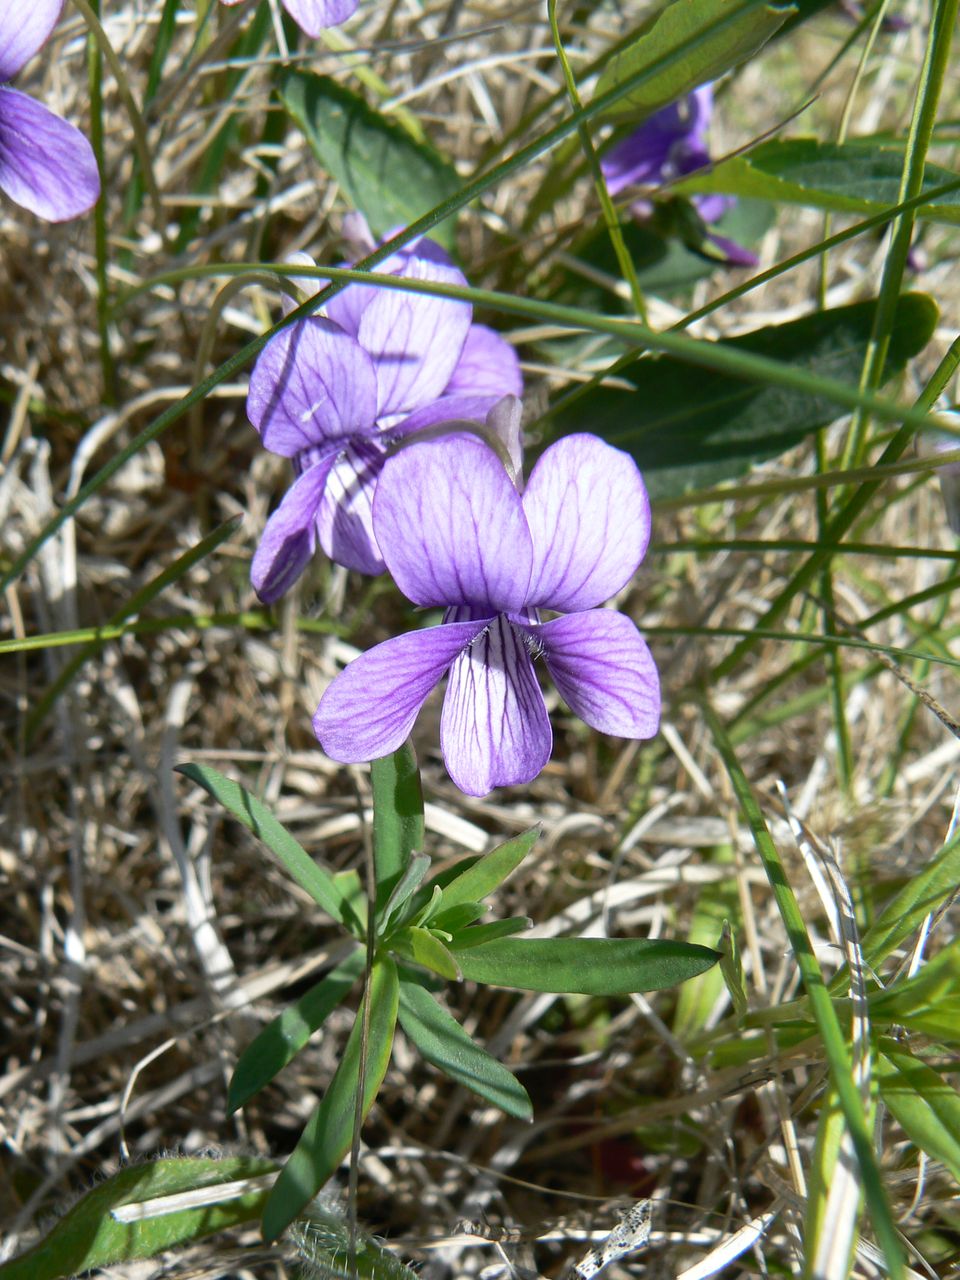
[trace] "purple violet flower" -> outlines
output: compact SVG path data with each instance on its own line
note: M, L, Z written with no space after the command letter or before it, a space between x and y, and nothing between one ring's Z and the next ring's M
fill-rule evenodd
M60 17L64 0L0 0L0 188L17 204L49 222L69 221L87 211L99 197L100 183L96 161L90 144L78 129L29 96L7 84L44 45Z
M614 196L631 186L656 187L706 167L711 163L707 140L713 107L713 85L708 83L657 112L608 151L601 159L601 166L610 195ZM692 202L705 225L717 222L735 203L735 198L718 194L699 194L692 197ZM750 251L724 237L708 231L706 239L721 251L725 260L735 265L755 266L758 260ZM639 221L649 218L653 207L648 199L640 198L631 203L630 210Z
M418 607L446 609L441 625L396 636L359 656L336 677L322 697L312 725L325 752L340 763L365 762L391 753L405 741L428 694L449 673L441 720L441 748L448 773L464 793L481 797L497 786L529 782L551 756L552 731L532 661L541 655L560 693L576 715L601 732L642 740L655 735L660 720L659 674L645 642L630 617L598 606L628 583L647 550L651 507L640 475L631 457L586 433L564 437L541 455L521 496L496 453L475 435L455 434L442 439L406 442L384 465L373 506L374 526L387 565L401 591ZM541 608L564 615L542 623Z
M503 396L517 396L523 391L518 361L512 347L488 327L471 323L472 308L465 302L354 283L332 299L323 315L297 322L273 338L260 354L251 376L246 412L268 450L291 459L297 478L268 521L251 566L251 581L266 604L281 597L301 574L318 544L339 565L376 575L385 569L372 525L372 496L390 444L401 436L445 421L482 421ZM428 239L397 252L377 267L377 272L439 283L465 285L466 279L440 247Z
M300 28L310 37L318 37L323 29L342 24L355 12L358 6L358 0L282 0L283 6ZM221 0L221 3L231 6L241 2L241 0Z

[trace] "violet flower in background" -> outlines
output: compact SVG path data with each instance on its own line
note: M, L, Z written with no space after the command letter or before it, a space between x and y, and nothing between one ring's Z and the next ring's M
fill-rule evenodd
M304 570L318 543L329 557L345 567L369 574L382 573L384 564L374 535L371 506L377 479L391 443L402 435L453 419L482 422L504 395L519 395L522 389L518 360L511 346L487 327L471 323L472 309L466 302L357 284L348 286L327 305L324 316L299 321L273 338L260 355L251 376L246 412L268 450L291 459L297 477L268 521L251 566L251 579L260 598L268 604L284 594ZM438 283L466 285L465 278L437 244L422 239L379 264L377 272ZM315 290L321 284L315 279L303 282Z
M282 0L283 7L306 35L316 38L326 28L339 25L351 17L358 7L358 0ZM221 3L231 6L241 2L241 0L221 0Z
M953 532L960 537L960 460L945 464L937 469L943 503L948 525ZM945 433L925 433L916 437L917 452L922 456L932 458L942 453L953 452L960 448L960 436ZM946 420L950 426L960 430L960 412L956 408L938 411L937 417Z
M99 197L100 183L96 161L90 143L78 129L29 96L10 87L8 83L39 50L48 39L60 16L64 0L0 0L0 188L17 204L49 222L70 220L87 211Z
M711 162L707 140L713 107L713 85L708 83L657 112L601 157L601 167L610 195L615 196L631 186L657 187L708 166ZM734 198L718 194L700 194L692 196L692 202L703 222L708 225L717 222L735 202ZM708 230L706 239L722 252L725 260L734 265L756 265L758 259L753 253L725 237ZM649 199L639 198L629 206L637 220L646 220L653 211Z
M441 718L441 749L448 772L462 792L481 797L497 786L529 782L551 756L552 731L532 661L541 655L559 691L574 713L600 732L641 740L655 735L660 720L659 676L646 644L629 617L597 607L628 583L645 553L650 533L650 506L634 460L595 437L583 434L565 437L547 449L536 464L523 495L516 490L498 456L481 440L467 434L405 444L384 465L374 502L374 526L384 558L401 591L417 606L446 609L441 625L396 636L359 656L334 679L322 698L312 724L325 752L340 763L366 762L394 752L408 736L425 699L445 674L450 673ZM542 624L539 609L558 611L564 615Z

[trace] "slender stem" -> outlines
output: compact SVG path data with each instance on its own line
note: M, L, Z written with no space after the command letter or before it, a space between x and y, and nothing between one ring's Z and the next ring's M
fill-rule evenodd
M112 408L116 403L116 372L110 347L109 322L111 307L109 291L107 219L107 185L104 143L102 79L102 58L99 46L91 30L88 34L87 45L88 78L90 94L90 139L100 178L100 192L94 208L95 274L97 285L97 299L96 306L104 403Z

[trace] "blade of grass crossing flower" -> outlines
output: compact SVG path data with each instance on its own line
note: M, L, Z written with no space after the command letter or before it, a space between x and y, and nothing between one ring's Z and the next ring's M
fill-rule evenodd
M837 1093L858 1161L872 1223L884 1255L890 1280L903 1280L903 1253L882 1181L849 1051L832 1001L813 951L804 920L778 851L767 827L764 817L723 725L708 701L703 700L704 715L763 864L791 945L821 1038L833 1088Z
M424 817L422 787L415 754L411 745L407 743L391 755L371 762L371 782L373 794L373 854L376 877L378 914L382 910L404 873L412 854L422 850L424 841Z
M274 853L290 876L330 915L348 928L358 928L355 916L331 874L317 864L300 844L253 794L240 784L207 765L185 763L176 766L176 770L201 786L239 821L256 835Z
M384 1077L391 1053L399 1003L399 980L396 964L388 957L378 957L370 976L369 984L332 1082L311 1117L274 1187L264 1211L262 1229L265 1240L273 1240L286 1228L334 1173L350 1147L353 1134L361 1071L361 1043L365 1021L367 1028L367 1054L363 1072L364 1084L360 1110L362 1118L368 1114ZM365 1018L364 1008L369 1006L369 1017Z
M533 1108L527 1092L509 1070L471 1039L455 1019L417 982L401 977L399 1003L399 1022L404 1031L426 1060L457 1082L490 1101L508 1114L524 1120L532 1120Z

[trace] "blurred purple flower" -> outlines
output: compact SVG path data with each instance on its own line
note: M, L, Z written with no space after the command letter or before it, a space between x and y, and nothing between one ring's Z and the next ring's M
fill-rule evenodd
M338 564L370 575L384 571L372 524L372 495L390 443L403 435L454 419L481 422L505 395L519 395L523 387L514 349L490 329L472 323L469 303L355 283L333 298L322 315L297 322L273 338L260 354L251 376L246 412L268 450L291 459L297 478L269 519L252 562L251 579L259 597L268 604L283 595L301 574L318 544ZM428 239L397 252L377 267L377 272L443 284L466 285L466 279L440 247ZM300 281L315 292L318 280Z
M960 461L953 461L945 464L937 469L947 522L952 531L960 537ZM954 452L960 448L960 435L944 433L926 433L917 437L918 452L923 456L932 458L941 453ZM960 431L960 412L955 408L939 411L936 416Z
M711 164L707 136L713 109L712 84L708 83L657 112L607 152L601 159L601 166L610 195L615 196L630 186L656 187L682 177ZM705 225L717 222L736 202L733 197L716 194L692 196L692 202ZM709 231L705 238L721 251L726 261L736 265L756 265L758 259L753 253L725 237ZM649 199L640 198L630 204L631 211L640 221L648 218L653 210Z
M96 161L90 144L79 130L34 99L6 84L44 46L60 16L64 0L0 0L0 188L17 204L50 222L66 221L87 211L99 197L100 183Z
M374 524L386 564L403 593L417 606L446 609L441 625L394 637L358 657L336 677L323 696L313 722L319 742L332 758L350 764L389 755L406 739L428 694L449 671L441 722L441 747L448 773L463 792L480 797L496 786L528 782L546 765L553 744L550 724L532 661L541 655L559 691L574 713L600 732L638 739L653 737L659 725L660 695L656 666L634 623L622 613L597 607L628 583L648 547L651 506L633 459L593 436L582 434L563 437L541 456L521 497L496 454L481 440L467 434L406 444L385 463L374 502ZM540 608L565 615L541 623Z
M357 10L359 0L282 0L283 6L297 24L308 36L318 37L323 29L339 25L344 22ZM234 5L241 2L241 0L220 0L223 4Z

